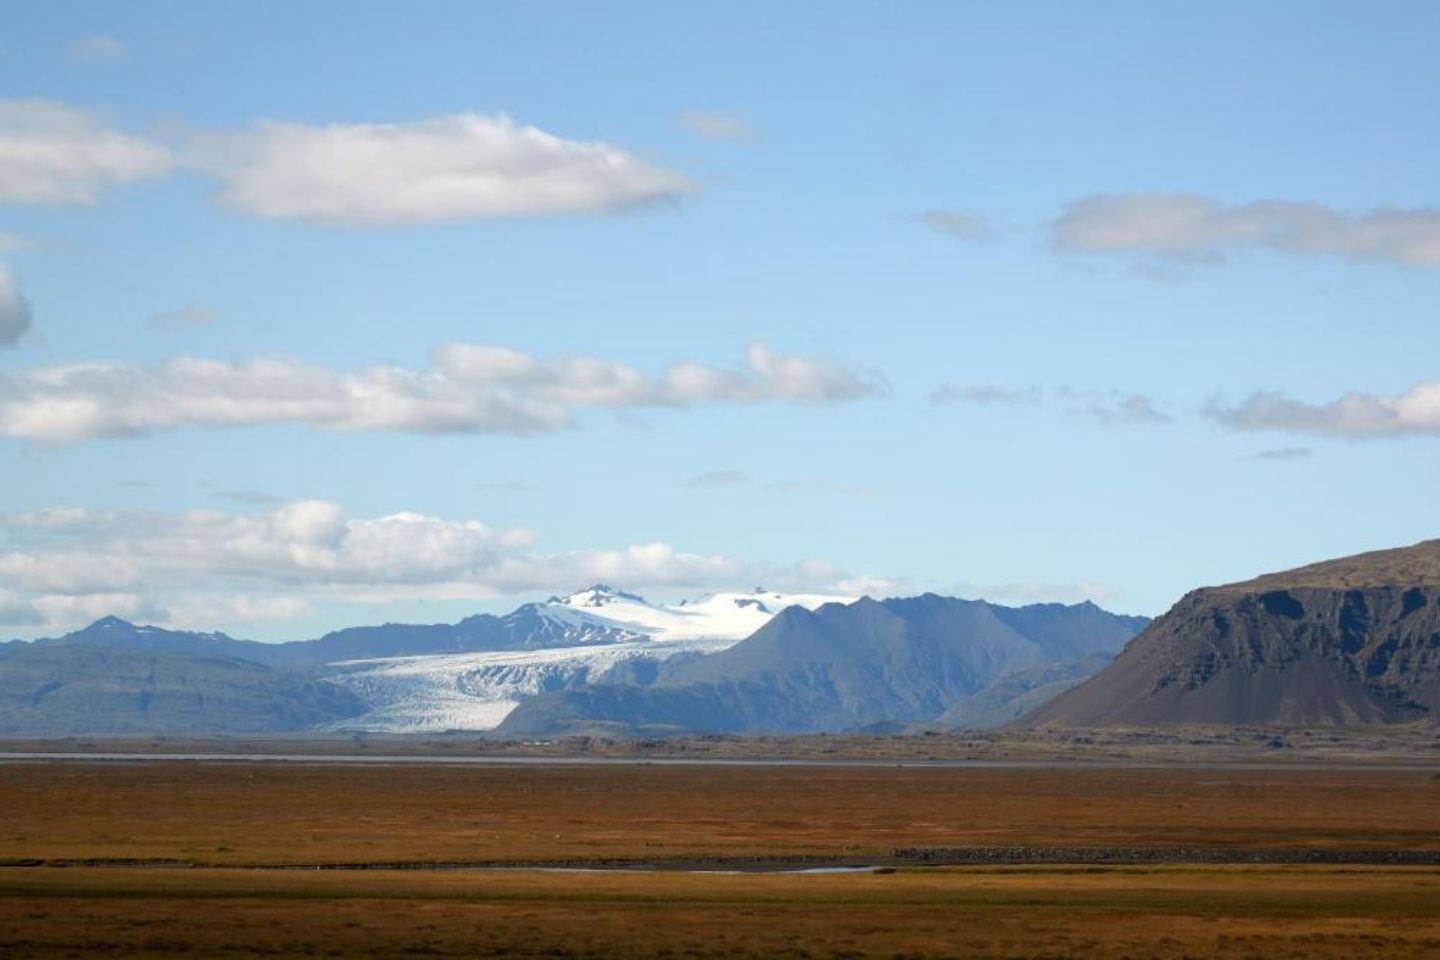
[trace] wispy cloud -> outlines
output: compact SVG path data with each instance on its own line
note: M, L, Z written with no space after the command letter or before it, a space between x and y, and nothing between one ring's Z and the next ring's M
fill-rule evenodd
M1154 401L1144 394L1130 393L1114 393L1102 399L1092 401L1085 406L1085 411L1101 423L1108 426L1119 426L1165 424L1173 422L1171 417L1157 409Z
M1215 262L1249 248L1263 248L1299 255L1333 255L1356 261L1379 261L1421 268L1440 268L1440 208L1384 207L1355 215L1314 203L1285 200L1265 200L1233 205L1214 198L1191 194L1136 193L1092 195L1076 201L1053 222L1053 242L1059 250L1075 253L1127 253L1198 262Z
M1014 388L992 385L981 385L963 386L951 384L944 384L931 392L927 402L932 406L941 406L961 403L981 405L1008 406L1029 405L1039 403L1044 393L1038 388Z
M1236 405L1216 400L1207 410L1208 415L1223 426L1240 431L1273 431L1360 439L1409 435L1440 435L1440 381L1428 381L1392 396L1352 391L1330 402L1312 403L1294 399L1279 391L1259 391Z
M1058 603L1073 604L1088 601L1108 608L1124 596L1123 592L1111 585L1092 580L1077 579L1057 582L1033 581L1019 581L986 583L970 581L959 581L950 590L957 596L1009 604Z
M917 215L917 219L922 223L957 239L972 242L988 240L994 238L995 232L989 221L981 217L957 211L938 209L932 209Z
M1296 446L1285 446L1262 450L1250 455L1249 460L1288 461L1307 459L1313 456L1313 451L1310 447Z
M29 331L32 323L32 314L30 305L8 267L0 263L0 348L12 346Z
M1066 402L1071 413L1087 416L1106 426L1126 426L1170 423L1173 419L1159 409L1155 400L1146 394L1122 391L1117 389L1104 390L1061 387L1048 392L1052 396ZM993 385L965 385L943 384L929 394L928 402L933 407L961 404L989 407L1014 407L1038 405L1047 399L1047 392L1039 387L1016 388Z
M211 307L199 304L190 304L175 310L162 312L152 315L149 319L150 325L157 328L174 330L202 328L213 324L218 315L218 311Z
M580 411L777 402L827 404L880 396L888 389L879 375L818 359L777 354L758 342L747 349L743 366L724 368L692 362L675 363L654 377L626 364L583 355L548 360L496 346L456 343L435 349L426 368L378 366L357 372L346 372L286 359L264 359L235 363L187 356L154 366L119 363L87 363L0 373L0 435L46 442L74 442L97 437L135 436L188 426L231 426L296 423L343 431L461 432L522 435L550 432L573 426Z
M92 32L92 36L83 36L65 48L65 57L73 63L115 63L130 56L130 49L114 37Z
M746 119L737 115L699 111L691 111L680 114L676 119L680 126L703 138L720 142L741 143L754 139L755 132L750 122Z
M125 44L112 36L102 35L88 35L75 40L66 49L66 58L75 63L96 64L114 63L126 58L129 52Z

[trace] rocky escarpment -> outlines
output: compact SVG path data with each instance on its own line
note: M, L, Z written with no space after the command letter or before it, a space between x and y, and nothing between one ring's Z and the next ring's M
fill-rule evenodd
M1388 724L1440 717L1440 540L1413 547L1332 561L1239 584L1193 591L1133 640L1105 671L1022 718L1020 724L1074 726L1213 724L1347 725Z

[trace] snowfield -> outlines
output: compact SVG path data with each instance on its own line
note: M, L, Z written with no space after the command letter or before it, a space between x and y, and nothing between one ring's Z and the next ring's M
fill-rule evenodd
M331 664L325 678L350 688L370 705L368 712L333 725L335 730L409 733L494 729L525 697L597 681L619 665L632 661L661 661L681 653L710 653L728 648L756 631L783 608L798 604L812 609L830 602L850 603L855 598L820 595L786 595L758 589L752 593L722 593L673 605L652 604L635 595L599 586L565 597L553 598L540 606L543 620L567 625L581 645L533 650L458 653L347 661ZM594 642L596 636L627 638L618 642Z

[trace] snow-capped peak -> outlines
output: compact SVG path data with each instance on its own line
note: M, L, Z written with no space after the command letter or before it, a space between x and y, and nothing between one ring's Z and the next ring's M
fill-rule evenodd
M783 594L760 587L751 592L722 592L682 601L672 605L652 603L640 596L602 584L563 597L553 597L543 605L543 609L579 618L593 626L615 627L657 640L721 639L738 641L756 631L784 608L798 604L812 609L829 602L850 603L854 597L814 594Z
M647 601L641 596L623 591L602 583L598 583L568 596L551 598L551 602L573 607L599 608L618 603L629 603L649 606Z

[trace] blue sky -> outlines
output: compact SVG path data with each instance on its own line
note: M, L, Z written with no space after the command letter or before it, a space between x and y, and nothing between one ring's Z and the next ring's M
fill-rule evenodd
M13 2L0 9L0 465L0 636L53 634L104 613L279 639L380 619L441 620L607 579L663 598L747 586L906 593L929 589L1008 602L1086 599L1126 612L1159 613L1188 589L1323 558L1435 537L1440 449L1440 114L1440 11L1431 3L772 4L364 3L253 4ZM445 365L452 344L486 347L483 376ZM703 364L706 387L665 379L674 363ZM608 386L559 360L604 362ZM530 372L495 382L501 360Z

